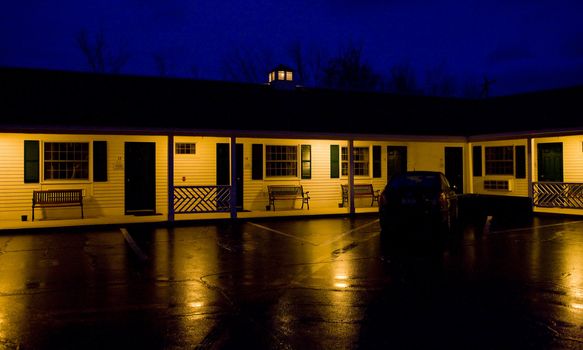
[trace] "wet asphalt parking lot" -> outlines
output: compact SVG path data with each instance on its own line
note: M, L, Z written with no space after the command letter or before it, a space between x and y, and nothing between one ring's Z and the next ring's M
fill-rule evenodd
M376 215L361 215L353 217L333 217L182 224L173 227L146 225L8 232L0 232L0 349L358 349L410 349L443 348L486 349L583 349L583 219L545 216L518 224L467 224L461 237L454 239L439 255L410 254L398 260L386 255L380 244L380 229Z

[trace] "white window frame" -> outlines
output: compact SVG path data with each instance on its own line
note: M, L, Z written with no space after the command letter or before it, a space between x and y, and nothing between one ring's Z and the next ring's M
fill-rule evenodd
M91 142L69 141L42 141L42 177L43 181L89 181L91 172ZM83 145L87 148L85 150L81 149L78 155L75 149L71 150L65 149L75 145ZM52 144L57 144L56 149L47 150L47 147ZM51 176L46 176L51 173L58 174ZM80 172L81 177L77 176ZM49 168L53 169L52 173ZM51 148L56 146L50 146Z
M272 145L265 145L265 174L266 178L299 178L299 161L300 163L298 147L297 145L286 145L274 144ZM274 148L280 148L280 152L276 155L272 154L276 149ZM295 159L286 159L287 155L291 155L295 156ZM293 152L288 152L284 150L286 149L290 151L293 150ZM277 166L279 162L279 167ZM274 158L276 159L269 159Z
M354 163L355 171L354 173L355 177L371 177L371 150L370 146L356 146L352 148L355 154L355 158ZM340 152L340 165L341 177L348 177L349 160L348 153L348 147L342 146ZM366 160L357 160L357 150L362 150L366 150ZM366 174L359 174L357 169L366 169ZM361 167L357 167L357 164L366 164L366 168L364 165Z
M484 146L484 173L486 176L503 175L514 175L515 169L515 147L512 145L504 145L500 146ZM495 159L489 158L489 152L495 152L495 149L510 149L510 159L506 158ZM503 156L508 154L505 150L501 152ZM505 170L500 173L500 169ZM494 165L498 165L497 167Z
M178 155L195 155L196 153L196 143L190 142L176 142L175 147L175 154Z

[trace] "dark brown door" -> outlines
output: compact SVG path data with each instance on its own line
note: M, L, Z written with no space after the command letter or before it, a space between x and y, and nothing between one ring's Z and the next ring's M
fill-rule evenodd
M455 187L456 194L463 193L463 147L445 147L445 175L450 185Z
M156 201L155 182L155 142L125 142L125 213L137 215L144 214L154 214Z
M231 181L230 174L230 144L226 143L218 143L216 146L216 173L217 185L230 185ZM237 193L236 204L238 210L242 210L243 206L243 144L237 144L236 146L237 160L236 158L237 166L237 172L236 179Z
M387 181L393 176L407 171L407 146L387 146Z

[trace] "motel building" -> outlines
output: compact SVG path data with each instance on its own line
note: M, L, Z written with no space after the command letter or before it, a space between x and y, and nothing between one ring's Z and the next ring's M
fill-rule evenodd
M477 197L518 200L534 212L583 215L583 87L476 100L302 88L293 83L293 70L280 65L266 75L266 84L246 84L186 79L108 75L28 69L0 68L0 82L3 86L0 103L0 230L109 224L182 221L195 220L374 213L378 211L377 196L392 175L408 170L442 170L461 195Z

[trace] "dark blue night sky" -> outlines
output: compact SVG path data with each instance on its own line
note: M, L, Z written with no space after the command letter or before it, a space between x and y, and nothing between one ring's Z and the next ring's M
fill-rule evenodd
M360 0L244 0L211 1L179 0L86 0L24 0L3 2L0 12L0 65L12 67L39 67L55 69L88 70L88 65L76 42L77 35L85 28L90 38L101 32L112 54L122 52L128 56L121 72L129 74L160 75L163 67L164 75L208 79L226 79L225 67L237 57L260 60L264 64L294 64L290 57L290 47L299 42L306 61L331 57L344 47L354 45L361 47L364 58L379 74L389 76L393 66L408 67L415 72L417 84L422 87L430 75L445 76L454 80L458 90L469 84L479 83L485 76L495 81L491 88L492 95L497 95L583 84L583 0L494 0L490 1Z

